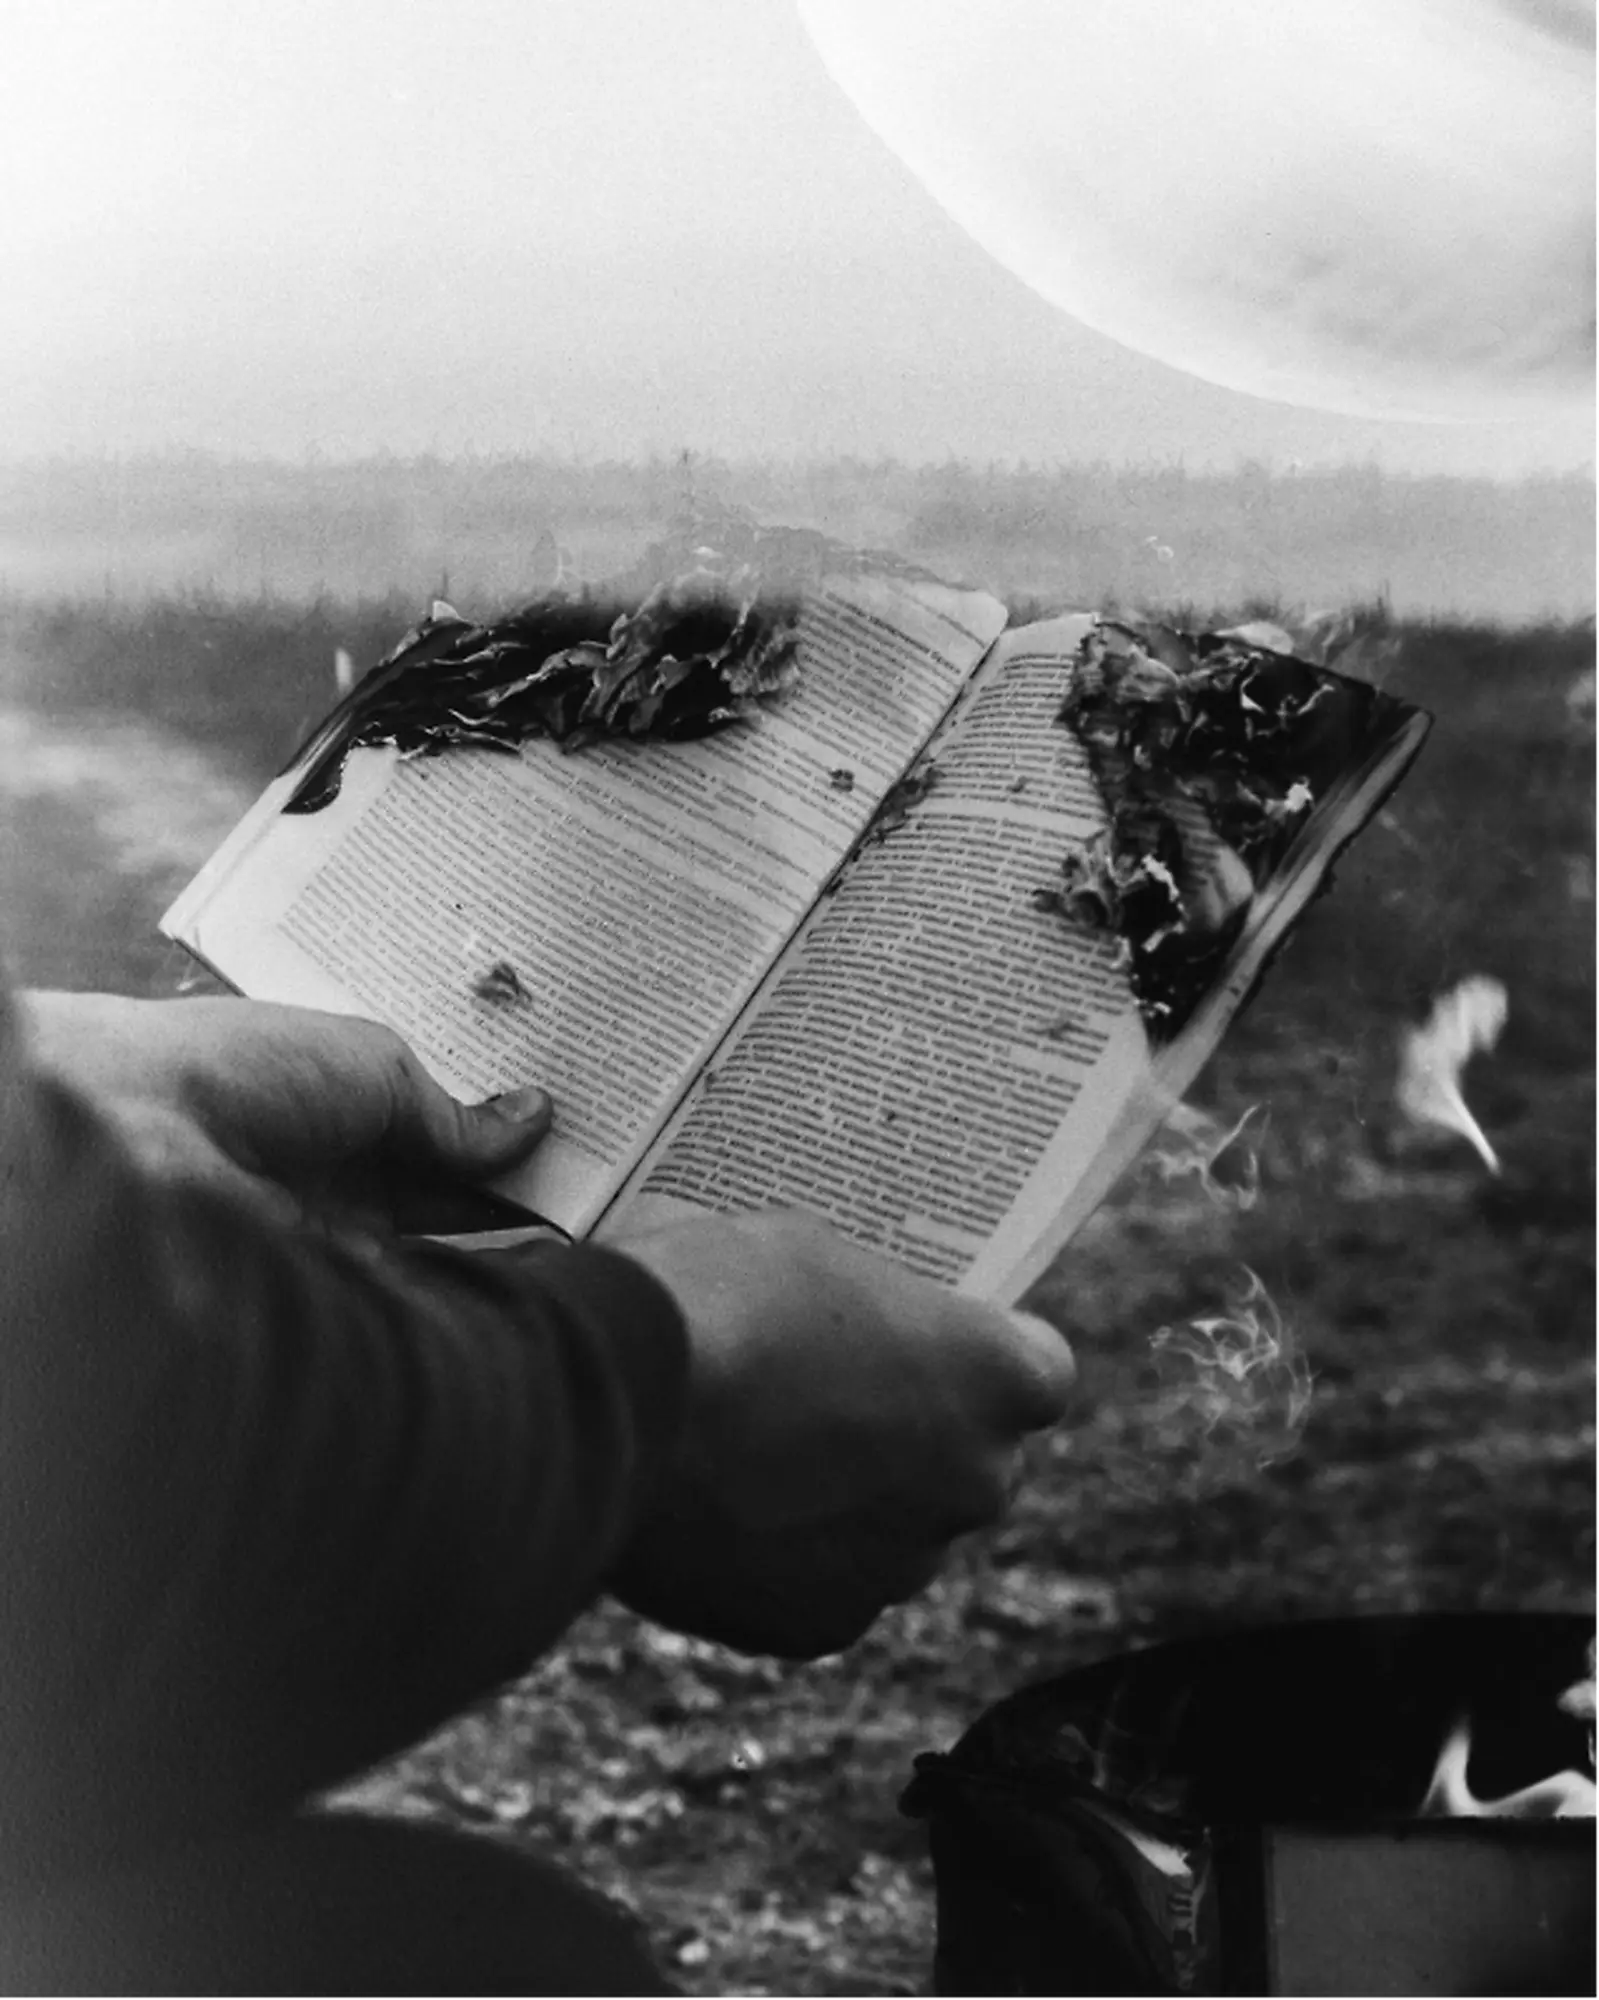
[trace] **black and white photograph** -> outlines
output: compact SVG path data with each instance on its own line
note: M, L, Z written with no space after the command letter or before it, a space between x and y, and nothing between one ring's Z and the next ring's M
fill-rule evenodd
M1595 1989L1595 0L468 0L2 0L0 419L0 1994L1586 1995Z

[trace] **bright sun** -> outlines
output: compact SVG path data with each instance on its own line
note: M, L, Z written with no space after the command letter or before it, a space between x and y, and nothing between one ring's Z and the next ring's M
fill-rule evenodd
M1594 321L1593 0L924 0L798 0L824 62L876 131L978 243L1043 296L1104 334L1200 377L1267 398L1356 415L1498 420L1582 413L1592 390Z

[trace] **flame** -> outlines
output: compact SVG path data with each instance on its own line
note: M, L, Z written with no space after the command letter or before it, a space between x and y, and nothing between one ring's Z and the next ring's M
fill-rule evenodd
M1469 1719L1462 1718L1449 1733L1419 1811L1421 1817L1541 1819L1591 1817L1596 1813L1596 1789L1592 1778L1573 1769L1564 1770L1498 1799L1482 1800L1473 1795L1467 1779L1472 1737Z
M1260 1188L1259 1138L1252 1133L1246 1144L1243 1136L1261 1107L1251 1105L1229 1128L1209 1113L1180 1101L1165 1121L1156 1145L1146 1157L1146 1169L1168 1184L1190 1174L1196 1177L1204 1194L1219 1207L1247 1212L1257 1204ZM1219 1159L1238 1147L1239 1174L1235 1180L1217 1180L1214 1170Z
M1591 1638L1587 1649L1586 1660L1587 1672L1585 1678L1575 1683L1560 1696L1558 1704L1562 1711L1588 1723L1588 1750L1590 1765L1595 1762L1596 1678L1596 1640Z
M1312 1385L1310 1369L1259 1276L1245 1266L1244 1283L1229 1299L1227 1313L1160 1329L1150 1340L1166 1385L1161 1416L1196 1420L1207 1448L1203 1464L1220 1469L1229 1458L1244 1458L1259 1468L1294 1447L1308 1412Z
M1299 652L1295 636L1280 623L1265 619L1256 619L1222 630L1217 636L1236 638L1252 646L1292 656Z
M1508 997L1501 982L1479 975L1467 978L1439 998L1426 1025L1408 1031L1403 1039L1396 1097L1401 1110L1414 1124L1438 1126L1462 1135L1472 1144L1492 1172L1500 1172L1500 1161L1461 1095L1460 1074L1472 1054L1495 1047L1508 1015Z
M1558 1702L1566 1716L1577 1716L1578 1722L1599 1722L1599 1631L1587 1643L1587 1674L1569 1686Z
M1590 667L1577 675L1566 689L1565 701L1569 716L1579 728L1585 725L1591 730L1596 718L1596 669Z

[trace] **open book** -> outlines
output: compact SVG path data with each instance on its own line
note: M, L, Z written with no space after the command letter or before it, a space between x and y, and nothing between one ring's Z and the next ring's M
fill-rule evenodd
M336 794L303 808L328 768L326 730L280 776L165 916L163 929L246 995L375 1016L395 1026L445 1086L465 1100L538 1081L555 1097L555 1132L503 1192L581 1238L697 1210L796 1202L865 1244L965 1290L1013 1301L1039 1276L1173 1109L1344 845L1370 816L1420 747L1427 718L1365 685L1231 641L1199 646L1077 615L1011 630L999 601L905 567L853 558L811 575L798 601L793 674L759 712L693 741L602 739L573 750L545 738L419 755L390 743L347 749Z

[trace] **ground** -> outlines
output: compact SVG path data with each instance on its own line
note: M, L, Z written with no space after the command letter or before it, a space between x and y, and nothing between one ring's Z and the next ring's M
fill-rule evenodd
M1074 1415L1035 1451L1032 1476L1008 1525L963 1547L943 1580L841 1659L796 1670L655 1631L604 1603L523 1684L364 1783L368 1802L538 1844L575 1863L642 1912L676 1978L702 1993L867 1994L925 1991L932 1945L930 1881L919 1828L896 1811L914 1753L946 1745L1000 1693L1101 1654L1179 1633L1306 1614L1458 1607L1587 1609L1593 1578L1593 892L1591 796L1591 623L1505 629L1411 623L1367 664L1439 716L1422 764L1360 843L1195 1092L1226 1121L1259 1106L1261 1197L1250 1210L1212 1199L1192 1176L1135 1175L1039 1286L1034 1302L1071 1334L1082 1372ZM170 601L0 608L0 892L13 974L24 981L173 991L182 966L152 935L153 918L326 698L334 642L367 659L399 629L395 609ZM1272 1463L1212 1452L1162 1415L1149 1340L1157 1328L1216 1310L1242 1266L1265 1281L1315 1379L1297 1445ZM1504 1164L1496 1178L1459 1141L1419 1142L1392 1108L1397 1034L1468 972L1503 980L1511 1012L1500 1049L1468 1071L1468 1093Z

